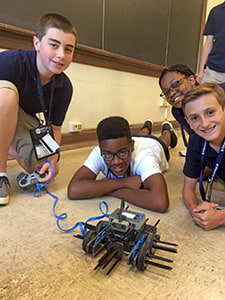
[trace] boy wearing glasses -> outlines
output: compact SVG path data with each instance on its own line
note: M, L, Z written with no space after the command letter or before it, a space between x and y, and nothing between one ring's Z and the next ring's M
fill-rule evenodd
M69 199L85 199L108 195L119 198L144 208L160 212L164 212L168 209L169 201L166 183L162 173L168 169L169 152L168 147L175 147L177 142L177 138L172 126L168 121L162 124L161 138L151 137L152 121L146 121L139 134L133 137L131 135L129 124L124 118L116 116L104 119L97 125L97 134L99 145L93 149L81 168L75 173L68 186L68 195ZM101 171L106 177L102 180L96 180L97 176Z

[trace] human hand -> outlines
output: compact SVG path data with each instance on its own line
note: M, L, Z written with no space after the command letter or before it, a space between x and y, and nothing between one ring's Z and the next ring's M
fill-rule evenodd
M141 188L142 184L140 176L128 176L130 177L126 177L122 179L123 181L123 187L126 188L135 189L137 190Z
M213 203L204 202L194 208L193 209L191 213L195 223L202 227L203 229L208 230L218 227L220 224L221 226L221 221L222 213L224 214L222 211L216 210L216 206L217 207L220 205Z
M42 183L49 181L47 180L51 180L54 175L54 170L55 168L54 163L45 162L42 166L40 170L39 171L40 174L42 174L46 173L47 175L41 179L38 181Z
M196 77L196 81L200 84L201 84L204 76L204 71L199 71L199 72Z
M140 189L142 185L141 178L138 176L128 176L130 177L120 178L116 178L115 180L120 183L120 187L117 189L113 191L107 194L114 197L123 198L124 194L123 194L126 189L132 190L133 189L138 190Z

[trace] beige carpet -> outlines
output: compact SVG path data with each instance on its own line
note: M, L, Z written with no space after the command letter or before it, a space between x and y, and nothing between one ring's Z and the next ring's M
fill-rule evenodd
M171 151L170 170L165 174L168 184L170 196L170 208L166 214L154 213L131 205L130 209L147 214L150 224L154 224L160 217L158 232L163 240L179 243L178 254L168 253L163 253L167 257L174 259L173 270L169 271L149 266L145 272L140 272L126 264L125 258L108 278L103 270L96 271L92 269L97 263L98 258L93 258L85 254L82 249L82 241L74 238L73 234L79 233L79 229L72 233L63 233L58 230L52 210L54 200L46 194L36 199L31 192L25 192L18 188L15 177L22 171L15 161L10 161L8 172L11 184L11 200L8 206L0 207L0 299L69 299L119 299L149 299L153 300L162 299L189 299L193 300L198 299L225 299L225 269L224 265L225 257L225 248L224 227L208 232L204 231L194 224L181 200L182 176L182 166L185 159L178 156L178 151L183 149L181 141L179 146ZM67 184L75 170L81 165L91 148L83 148L62 153L60 174L48 189L60 198L56 213L68 212L68 220L61 223L66 229L78 221L84 221L90 217L99 215L98 202L103 199L107 201L111 212L121 204L118 199L107 197L97 199L78 201L68 201L66 192ZM219 187L217 192L223 192L224 199L224 187ZM162 254L160 250L157 254Z

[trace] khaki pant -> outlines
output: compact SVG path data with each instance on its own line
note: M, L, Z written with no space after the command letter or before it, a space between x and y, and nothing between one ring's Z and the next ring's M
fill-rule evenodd
M18 118L17 125L13 140L11 144L11 148L15 151L24 162L24 163L28 168L32 165L37 162L34 152L29 130L38 126L39 125L39 121L23 111L24 110L20 107L19 106L18 113ZM0 80L0 88L9 88L13 90L14 90L18 97L18 102L19 100L19 96L16 86L12 83L8 81L4 80Z
M11 145L12 147L16 152L23 160L26 166L29 167L37 162L33 148L29 130L38 126L39 126L39 121L23 111L24 110L20 107L19 106L18 114L18 118L17 125L14 137Z
M225 73L217 72L213 70L208 68L207 66L206 68L203 79L202 83L208 82L212 83L221 84L225 82Z

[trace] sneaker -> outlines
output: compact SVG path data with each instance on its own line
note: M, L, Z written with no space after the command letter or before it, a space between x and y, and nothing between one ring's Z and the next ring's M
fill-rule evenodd
M9 200L9 181L7 177L5 176L0 176L0 205L3 205L8 204Z
M149 134L150 136L152 132L153 122L151 119L147 119L144 123L144 124L141 129L141 130L145 128L147 128L149 130Z
M171 136L171 140L170 144L171 148L174 148L177 144L177 135L174 129L172 124L168 121L164 121L161 126L162 126L161 132L162 134L164 130L166 130L170 132Z

